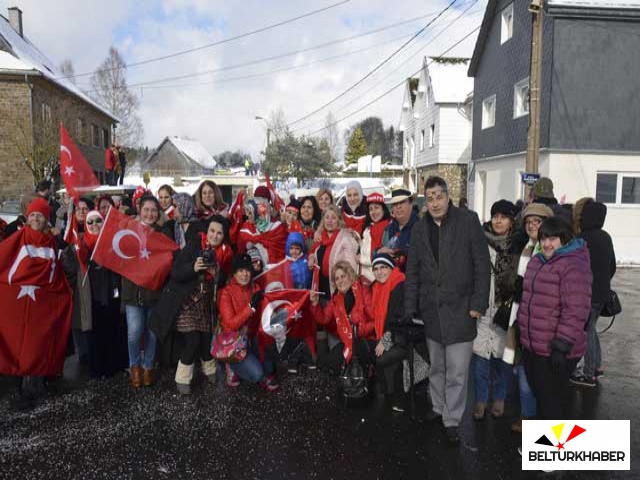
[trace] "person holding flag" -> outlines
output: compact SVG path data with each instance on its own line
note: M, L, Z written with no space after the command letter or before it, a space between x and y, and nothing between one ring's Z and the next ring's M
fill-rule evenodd
M229 387L237 387L239 383L239 377L247 382L258 383L266 392L273 392L279 388L275 373L275 365L269 361L261 362L257 339L257 335L259 327L259 317L258 313L264 294L253 282L253 272L251 258L246 254L238 254L233 257L232 276L227 286L220 291L218 302L221 329L225 332L245 332L248 338L249 348L246 357L240 362L226 365L226 382Z
M149 319L162 291L162 287L153 290L143 287L124 277L122 281L122 301L125 307L128 335L129 364L131 371L131 385L135 388L142 386L151 386L153 382L153 369L155 361L156 347L156 338L149 326ZM164 225L160 212L161 208L157 199L152 196L144 196L140 198L138 220L152 229L165 235L173 240L173 232ZM144 359L142 355L141 341L144 336Z

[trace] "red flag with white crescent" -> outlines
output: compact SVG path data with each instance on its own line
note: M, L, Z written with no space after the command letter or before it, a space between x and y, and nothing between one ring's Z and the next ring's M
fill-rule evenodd
M272 204L275 210L280 214L283 210L285 205L284 201L278 194L275 188L272 184L269 175L265 174L266 185L270 193Z
M90 254L88 248L81 238L79 234L77 220L74 212L72 212L69 217L69 221L68 221L64 236L64 241L68 244L73 246L77 258L83 275L86 275L88 268L88 263Z
M285 259L274 265L261 274L255 277L254 283L259 286L262 291L267 292L275 290L290 289L294 289L294 283L293 274L291 268L291 264L292 260L285 258Z
M304 313L308 303L310 292L306 290L288 289L284 290L265 292L260 308L258 336L258 343L261 356L264 360L264 348L275 341L279 352L288 336L303 339L309 344L311 351L315 352L315 323L312 318Z
M100 265L120 274L138 286L152 290L158 290L162 288L171 269L173 258L173 252L179 248L176 243L161 233L155 231L150 227L135 219L125 215L115 208L110 208L94 249L92 259Z
M230 240L232 245L235 245L238 239L239 232L243 222L244 196L244 190L240 190L237 195L229 210L229 215L228 217L231 223L229 231Z
M96 188L100 185L93 170L79 149L73 141L62 123L60 125L60 173L68 193L72 197L79 198L84 194Z
M0 327L0 374L22 376L39 376L58 375L62 373L71 323L72 309L72 295L55 249L55 239L50 235L36 231L27 226L0 243Z

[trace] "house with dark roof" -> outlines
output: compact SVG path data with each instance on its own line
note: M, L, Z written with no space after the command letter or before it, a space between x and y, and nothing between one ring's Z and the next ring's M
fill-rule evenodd
M29 151L45 148L52 151L56 158L59 152L59 123L62 122L93 168L100 179L104 179L104 151L112 143L112 133L118 120L112 113L92 100L58 70L52 61L29 40L24 32L23 18L21 10L13 6L8 12L8 17L0 16L0 196L11 197L34 190L34 175L24 160ZM43 173L55 179L60 177L55 167L60 164L54 158L51 162L54 168Z
M607 204L608 214L605 227L612 235L619 258L636 254L640 231L640 166L640 59L640 0L545 0L543 20L539 174L553 179L555 197L570 204L583 197L592 197ZM521 179L525 169L529 115L529 87L532 23L528 0L489 0L467 75L474 78L473 111L473 130L469 188L470 206L488 221L491 205L499 198L513 199L524 198L525 187Z
M401 113L399 128L403 133L403 151L404 183L412 192L422 190L426 178L431 175L439 175L449 183L451 195L456 202L461 197L466 197L467 168L470 157L472 97L473 81L467 75L469 58L425 57L418 77L407 79Z

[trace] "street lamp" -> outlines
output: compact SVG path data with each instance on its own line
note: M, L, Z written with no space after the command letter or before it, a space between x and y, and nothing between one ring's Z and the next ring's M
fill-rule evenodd
M270 142L270 129L268 121L264 117L255 115L255 120L261 120L265 122L267 130L267 134L266 138L267 142L267 147L269 146Z

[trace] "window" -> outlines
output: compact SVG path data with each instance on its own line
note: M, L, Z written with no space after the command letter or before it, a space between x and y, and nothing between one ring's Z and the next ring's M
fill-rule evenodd
M420 139L420 151L423 151L425 146L425 130L423 129L421 130Z
M494 126L495 124L496 95L493 95L483 101L482 106L482 115L481 128L486 129Z
M640 173L598 173L596 185L596 200L604 203L620 205L640 205Z
M42 119L43 123L48 124L50 124L52 120L51 108L48 104L44 103L42 103Z
M104 149L110 148L109 147L109 131L106 129L102 129L102 140L103 140L102 144Z
M429 86L425 94L425 103L427 108L429 107L430 103L431 87Z
M503 44L509 40L513 35L513 2L502 11L501 18L501 44Z
M429 143L429 147L434 147L435 145L435 124L432 124L430 127Z
M85 125L85 120L81 118L77 118L77 127L76 136L77 140L79 143L83 143L84 139L84 134L86 123Z
M101 142L100 141L100 130L96 125L92 124L91 128L92 142L93 143L91 143L93 147L100 147Z
M513 118L518 118L529 114L529 79L528 77L515 84L514 89L514 111Z

